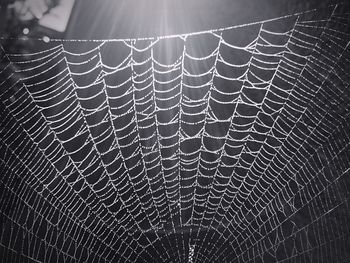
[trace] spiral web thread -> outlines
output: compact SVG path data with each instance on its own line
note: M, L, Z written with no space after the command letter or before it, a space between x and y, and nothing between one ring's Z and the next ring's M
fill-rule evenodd
M12 54L2 48L0 134L1 202L1 220L0 249L7 262L270 262L347 262L350 256L346 249L350 243L349 202L350 137L349 40L349 6L344 3L327 8L244 25L196 33L140 39L88 40L53 40L49 43L38 42L39 50L29 54Z

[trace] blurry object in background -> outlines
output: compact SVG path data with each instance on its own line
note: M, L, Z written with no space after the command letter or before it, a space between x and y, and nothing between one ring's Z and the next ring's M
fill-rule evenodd
M75 0L19 0L13 1L9 7L13 8L15 12L18 19L22 21L26 21L37 20L38 24L39 25L58 32L64 32L67 26L73 7Z
M1 45L5 48L12 52L21 51L21 53L31 53L35 48L36 44L30 40L23 42L22 39L43 39L44 41L51 38L64 38L65 32L74 6L75 0L0 0L0 27Z
M46 12L48 12L50 3L52 1L40 0L26 0L24 1L16 1L13 5L14 8L20 20L25 21L36 19L41 19Z
M62 0L46 14L39 21L39 25L43 26L48 28L59 32L63 32L65 31L72 11L74 4L75 0Z
M0 3L0 8L5 7L6 7L10 4L14 3L16 1L14 0L2 0Z

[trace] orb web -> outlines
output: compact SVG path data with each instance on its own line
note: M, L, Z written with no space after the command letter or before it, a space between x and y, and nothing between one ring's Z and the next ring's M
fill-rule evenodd
M140 39L76 40L51 39L48 43L41 42L33 53L11 53L2 48L0 134L1 202L1 222L0 247L6 261L51 262L316 262L346 262L350 257L346 249L349 244L349 203L350 135L349 42L349 5L341 4L325 8L249 24L186 34Z

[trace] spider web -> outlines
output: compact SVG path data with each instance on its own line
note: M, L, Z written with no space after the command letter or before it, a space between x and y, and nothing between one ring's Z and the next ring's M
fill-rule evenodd
M349 205L350 134L349 43L349 5L341 4L326 9L314 10L250 24L187 34L151 38L95 40L67 40L53 39L48 43L38 42L37 50L29 54L14 54L2 49L0 130L1 206L1 223L0 246L2 257L7 262L277 262L347 262L350 258L347 248L350 244Z

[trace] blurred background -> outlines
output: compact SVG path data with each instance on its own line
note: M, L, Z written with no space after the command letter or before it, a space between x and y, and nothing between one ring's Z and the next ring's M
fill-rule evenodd
M295 0L266 0L262 1L256 0L219 0L215 1L207 0L180 0L176 1L164 0L122 0L118 1L112 0L97 1L93 0L2 0L0 4L1 15L0 30L3 39L15 36L41 37L46 36L53 38L90 39L131 38L184 33L224 27L258 21L316 8L320 8L341 1L335 0L326 0L322 1L312 0L305 1Z

